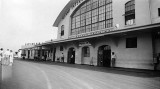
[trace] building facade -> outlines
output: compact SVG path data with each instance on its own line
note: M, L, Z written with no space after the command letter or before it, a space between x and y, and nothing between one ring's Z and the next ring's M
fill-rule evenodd
M115 67L132 68L141 69L153 69L153 59L160 51L160 29L159 31L160 25L160 0L70 0L68 3L60 13L53 25L53 26L58 27L58 35L56 40L52 41L46 42L40 45L41 49L44 47L46 53L48 58L53 61L60 61L61 56L64 56L64 62L71 63L92 65L106 67L111 67L111 53L114 52L116 57ZM43 55L41 50L39 54ZM36 45L33 49L35 49Z

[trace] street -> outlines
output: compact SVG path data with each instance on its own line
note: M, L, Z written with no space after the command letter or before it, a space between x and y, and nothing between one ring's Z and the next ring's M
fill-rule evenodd
M63 64L57 65L59 64L49 64L40 62L36 62L19 60L14 60L14 62L13 66L3 66L2 71L2 89L160 89L160 78L158 75L157 77L151 76L153 77L147 76L131 76L123 74L118 74L110 72L106 72L93 70L86 69L74 67L60 66ZM66 64L64 65L68 65L70 64Z

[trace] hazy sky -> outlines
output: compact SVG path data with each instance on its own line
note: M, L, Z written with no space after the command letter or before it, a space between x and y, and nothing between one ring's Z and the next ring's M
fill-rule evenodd
M70 0L0 0L0 15L1 13L0 20L1 24L0 25L0 48L9 49L11 49L15 51L21 48L21 45L23 45L26 43L30 43L43 42L52 39L56 39L57 35L57 29L59 28L51 26L53 25L53 24L60 12L69 1Z

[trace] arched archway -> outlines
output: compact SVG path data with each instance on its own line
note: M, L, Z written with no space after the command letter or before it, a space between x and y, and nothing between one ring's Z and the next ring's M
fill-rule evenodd
M53 62L55 62L56 56L56 48L55 48L52 50L53 54Z
M98 50L98 60L97 65L99 66L106 67L110 67L111 61L111 47L107 45L103 45L99 47Z
M75 48L69 48L68 52L68 56L67 63L71 64L75 64Z

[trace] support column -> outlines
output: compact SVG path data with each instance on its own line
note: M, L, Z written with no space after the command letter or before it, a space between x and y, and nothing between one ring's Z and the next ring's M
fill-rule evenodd
M42 60L42 45L40 48L40 60Z

